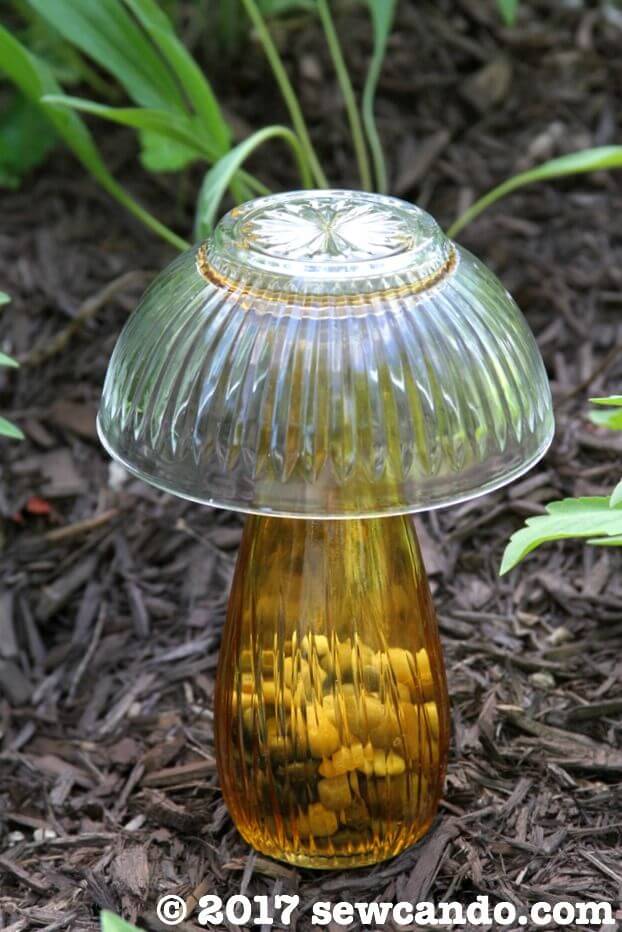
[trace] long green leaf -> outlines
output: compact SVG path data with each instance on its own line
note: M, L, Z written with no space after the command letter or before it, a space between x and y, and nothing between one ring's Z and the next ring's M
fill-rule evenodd
M278 49L262 16L255 0L242 0L246 11L256 31L289 112L293 127L299 139L314 180L318 187L327 188L328 182L315 152L299 102L281 59Z
M152 132L177 142L193 151L196 157L202 156L210 160L216 159L218 154L203 137L193 118L170 113L164 110L131 107L125 108L103 105L91 100L65 95L48 95L43 98L44 103L57 106L64 106L76 110L89 113L104 119L142 131Z
M600 546L604 546L617 547L622 546L622 534L617 536L607 537L592 539L588 539L587 543L593 545Z
M388 39L392 28L397 0L366 0L370 10L373 32L373 51L362 96L362 118L374 165L377 190L381 193L387 193L388 187L387 175L383 149L375 121L374 106L378 82L385 56Z
M66 108L54 108L41 103L43 111L61 136L77 157L105 189L148 227L180 250L188 248L189 244L175 234L144 209L117 183L104 164L86 126L76 113ZM30 53L5 28L0 25L0 68L25 95L38 104L45 95L62 95L62 90L45 64Z
M528 518L524 527L512 535L504 553L500 570L500 576L509 571L530 552L545 542L571 538L605 538L622 534L622 508L611 508L609 497L584 497L586 498L568 499L550 503L546 506L547 514Z
M5 418L0 416L0 435L11 439L22 440L24 439L24 435L20 429Z
M350 127L362 188L370 191L372 187L371 173L361 120L353 88L340 43L333 21L328 0L317 0L317 8L324 32L327 44L344 101Z
M201 70L176 35L169 19L153 0L124 0L156 44L176 75L190 102L200 120L206 135L210 140L217 157L226 153L231 146L231 132L211 87Z
M600 405L622 406L622 395L611 395L613 396L601 397L594 397L589 399L592 403Z
M26 0L30 5L69 41L114 76L135 102L143 106L183 111L185 103L178 84L165 63L144 32L127 12L121 0Z
M447 232L451 238L488 207L511 192L525 185L575 174L622 167L622 146L609 146L585 150L556 158L541 165L512 177L490 191L469 208L454 223Z
M245 161L260 145L273 138L282 138L291 146L298 163L303 187L311 187L311 179L302 148L296 135L287 127L275 125L258 131L240 143L214 165L205 175L198 197L195 227L195 239L204 239L212 230L220 203L233 178Z

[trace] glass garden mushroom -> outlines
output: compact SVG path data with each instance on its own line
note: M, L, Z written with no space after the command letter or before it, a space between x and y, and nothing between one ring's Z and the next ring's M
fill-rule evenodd
M449 739L448 694L434 611L411 514L460 502L496 489L529 469L547 451L554 428L549 385L537 345L518 307L494 275L469 253L449 240L427 212L397 199L357 191L298 191L259 199L229 211L208 241L178 258L152 284L120 335L107 372L98 423L103 446L131 473L168 492L207 505L248 513L234 577L220 657L216 693L216 742L220 784L232 818L245 839L263 853L306 867L357 867L395 855L424 835L434 818L442 790Z

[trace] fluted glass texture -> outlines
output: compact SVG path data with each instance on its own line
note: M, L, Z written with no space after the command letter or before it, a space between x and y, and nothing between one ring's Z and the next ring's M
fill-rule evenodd
M434 817L443 786L449 735L447 687L435 616L411 518L403 516L367 520L319 521L253 516L247 519L237 564L220 655L216 694L216 747L221 786L229 811L243 837L261 852L307 867L347 867L371 863L393 856L423 836Z
M428 214L400 200L355 192L294 192L260 199L231 212L220 223L212 239L178 258L155 280L121 334L108 370L98 423L103 444L135 474L163 488L196 501L249 512L307 517L379 516L421 510L459 501L501 486L526 470L546 451L553 433L550 391L540 354L522 314L497 278L469 253L449 241Z

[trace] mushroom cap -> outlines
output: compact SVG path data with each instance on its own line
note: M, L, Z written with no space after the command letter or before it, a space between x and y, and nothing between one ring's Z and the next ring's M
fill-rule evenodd
M469 253L449 240L427 212L398 199L360 192L322 190L284 193L252 201L228 212L208 241L180 256L154 280L121 333L109 365L98 420L100 438L110 454L134 474L166 491L202 503L240 511L306 518L370 517L426 510L472 498L506 484L530 468L547 451L554 429L550 391L542 359L532 334L515 302L493 273Z

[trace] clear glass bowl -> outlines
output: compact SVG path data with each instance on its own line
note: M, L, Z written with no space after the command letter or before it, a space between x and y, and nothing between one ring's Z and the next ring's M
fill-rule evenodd
M255 513L316 518L368 517L419 511L454 503L495 489L529 469L547 450L554 428L549 384L537 345L517 305L496 277L467 251L449 241L429 214L401 200L365 193L333 190L293 192L255 200L233 210L222 219L211 239L179 257L154 281L122 332L108 369L98 422L102 442L133 474L170 492L206 504Z

